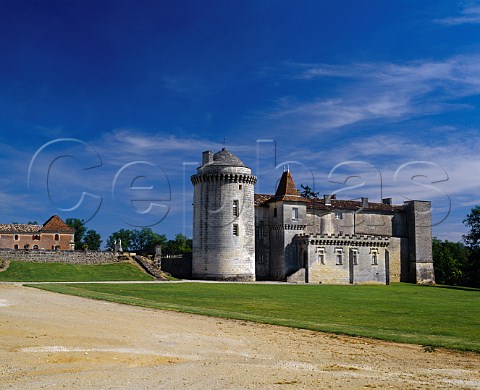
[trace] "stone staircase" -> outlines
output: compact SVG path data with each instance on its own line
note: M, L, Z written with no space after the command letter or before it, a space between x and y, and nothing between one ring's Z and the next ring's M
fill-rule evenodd
M164 275L164 274L159 267L154 264L153 261L145 257L137 255L136 254L133 258L134 260L144 271L153 276L158 280L168 280Z

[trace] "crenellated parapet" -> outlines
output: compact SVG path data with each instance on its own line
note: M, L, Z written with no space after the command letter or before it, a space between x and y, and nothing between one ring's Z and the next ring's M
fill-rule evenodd
M275 224L271 226L271 230L305 230L306 226L307 225L301 224Z
M385 236L356 235L324 234L303 234L295 236L295 240L300 243L321 246L333 245L336 246L357 246L380 247L387 247L390 243L390 238Z
M227 173L201 173L191 176L191 180L194 185L201 183L210 182L219 183L223 182L236 183L255 184L257 180L256 176L249 174Z

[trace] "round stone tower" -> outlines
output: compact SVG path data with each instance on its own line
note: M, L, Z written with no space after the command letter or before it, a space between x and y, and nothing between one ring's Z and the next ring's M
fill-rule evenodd
M191 180L194 186L192 276L199 279L249 281L255 281L254 185L257 179L240 159L224 148L213 156L211 151L202 152L202 166L197 169L197 174L192 176Z

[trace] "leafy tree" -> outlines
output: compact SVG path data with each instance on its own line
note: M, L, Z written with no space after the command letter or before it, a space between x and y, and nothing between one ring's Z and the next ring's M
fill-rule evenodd
M27 224L30 225L38 225L38 222L36 221L28 221Z
M85 223L83 219L81 220L77 218L67 218L65 222L69 226L75 229L74 237L75 249L78 250L84 249L83 248L85 244L83 241L87 228L86 229Z
M188 253L192 251L192 240L182 234L177 234L174 240L169 240L166 244L162 249L162 253L169 254L179 254Z
M463 235L463 239L466 244L471 247L474 248L480 247L480 206L476 205L467 216L467 217L463 222L466 226L470 227L470 231L467 235Z
M119 242L119 240L121 240L122 248L124 251L128 251L132 249L132 242L134 238L134 231L126 229L120 229L120 230L111 234L107 241L107 248L114 250L115 248L115 241Z
M457 285L464 285L469 284L470 275L469 274L471 251L461 243L450 242L449 240L444 241L434 238L432 242L432 248L435 276L436 282L440 284Z
M85 246L92 250L99 250L102 242L101 237L95 230L89 229L88 228L88 232L83 219L81 220L77 218L69 218L64 222L69 226L75 229L74 240L75 246L75 250L82 250Z
M164 245L167 241L167 237L153 232L151 228L144 228L140 230L134 230L132 237L132 249L138 252L144 252L153 253L156 245Z
M301 187L303 191L301 191L301 195L306 198L310 199L315 198L318 196L319 192L314 192L307 184L306 186L302 185L301 186Z
M99 250L102 242L101 237L100 233L99 235L95 230L88 230L85 235L83 242L87 246L89 250Z

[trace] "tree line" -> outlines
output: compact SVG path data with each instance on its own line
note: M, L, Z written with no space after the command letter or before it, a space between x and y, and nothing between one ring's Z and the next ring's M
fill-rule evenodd
M480 287L480 206L475 206L467 216L463 223L470 229L469 233L463 236L463 242L451 242L447 240L443 241L436 238L433 239L432 246L434 267L436 283L441 284L476 287Z
M107 249L115 250L115 242L119 243L121 239L121 245L123 250L141 253L154 253L156 245L161 245L162 249L162 254L179 254L191 252L192 244L191 239L182 234L177 234L174 239L169 240L166 235L156 233L150 228L144 228L140 229L121 229L111 234L106 242ZM77 218L69 218L64 222L69 226L75 229L74 240L76 250L100 250L102 242L101 235L94 230L87 228L84 221Z

